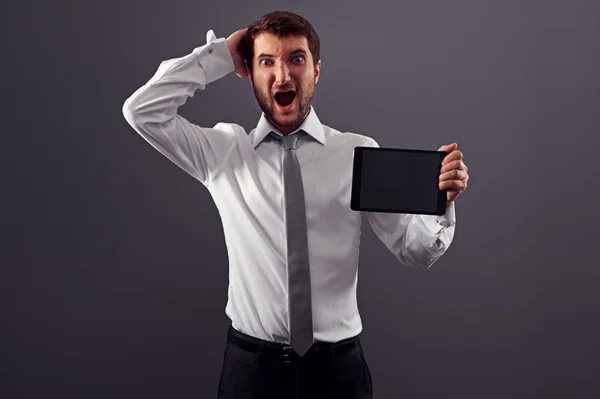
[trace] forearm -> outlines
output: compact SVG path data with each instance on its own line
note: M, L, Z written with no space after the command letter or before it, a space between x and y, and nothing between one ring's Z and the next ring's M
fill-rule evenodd
M217 39L211 30L207 35L207 43L185 56L164 61L160 65L152 78L145 84L136 90L125 102L123 106L123 112L126 119L134 128L143 128L144 124L149 123L164 124L176 117L178 108L186 102L198 90L204 90L206 85L228 74L234 70L233 62L224 38Z
M447 250L453 239L455 228L455 212L454 203L448 205L446 214L442 216L426 215L409 215L386 213L372 213L368 214L369 221L375 233L385 245L397 258L403 265L430 268Z
M157 150L174 163L205 185L209 185L219 172L235 142L236 135L233 125L220 123L212 128L204 127L191 123L178 113L178 108L199 89L203 90L210 83L226 75L234 70L232 58L224 38L217 39L212 31L208 31L207 43L184 57L172 59L162 62L153 77L145 84L134 92L125 102L123 106L124 117L133 129Z

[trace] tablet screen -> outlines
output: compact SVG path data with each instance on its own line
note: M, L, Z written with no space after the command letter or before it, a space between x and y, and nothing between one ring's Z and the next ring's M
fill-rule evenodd
M439 190L438 184L442 160L448 153L439 151L401 149L370 147L355 147L351 208L355 210L383 212L427 214L442 215L446 210L446 192Z

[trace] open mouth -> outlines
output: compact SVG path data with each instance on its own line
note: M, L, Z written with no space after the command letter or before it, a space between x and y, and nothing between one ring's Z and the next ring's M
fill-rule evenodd
M293 102L296 96L296 95L295 91L285 91L283 92L279 92L275 94L275 102L282 107L286 107L290 106Z

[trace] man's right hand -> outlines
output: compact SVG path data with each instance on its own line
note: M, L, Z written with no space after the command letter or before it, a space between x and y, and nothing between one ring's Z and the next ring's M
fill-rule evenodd
M228 47L234 62L235 68L235 72L240 78L244 78L248 77L248 72L244 61L242 57L239 53L237 49L238 45L245 34L247 30L247 28L236 31L232 34L226 39L226 43Z

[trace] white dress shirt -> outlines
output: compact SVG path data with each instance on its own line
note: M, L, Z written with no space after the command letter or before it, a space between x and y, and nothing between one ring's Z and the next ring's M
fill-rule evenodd
M289 343L285 231L282 172L283 147L280 141L268 136L269 131L278 131L261 115L256 127L248 133L243 127L233 123L218 123L212 128L192 124L177 113L180 106L198 90L234 71L234 64L224 38L216 38L212 30L207 33L207 43L185 56L162 62L154 76L127 99L123 106L124 117L134 130L158 151L205 186L211 195L221 216L229 262L229 290L225 311L234 328L252 336L271 341ZM356 295L362 214L350 209L353 151L356 146L378 146L376 141L364 135L339 131L320 122L313 107L299 130L305 131L298 143L297 154L301 168L305 192L315 340L333 342L356 335L363 330ZM454 204L450 203L444 216L416 215L366 212L369 223L376 235L403 265L428 268L447 250L453 238L455 222Z

